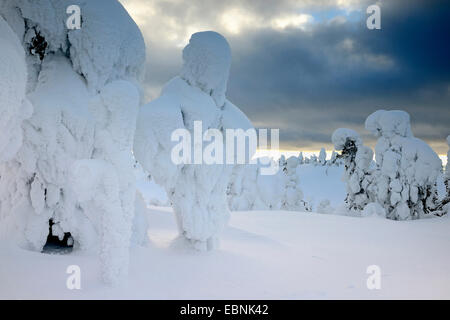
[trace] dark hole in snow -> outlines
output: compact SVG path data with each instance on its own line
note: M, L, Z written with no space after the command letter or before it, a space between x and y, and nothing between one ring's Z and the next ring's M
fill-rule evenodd
M38 33L32 38L31 43L29 50L32 55L38 55L41 61L44 57L45 56L47 47L48 45L43 36L41 36L40 32L36 32Z
M52 226L55 224L51 218L49 221L49 232L46 243L43 248L42 252L50 254L67 254L72 252L74 242L70 232L65 232L62 240L57 236L52 234Z

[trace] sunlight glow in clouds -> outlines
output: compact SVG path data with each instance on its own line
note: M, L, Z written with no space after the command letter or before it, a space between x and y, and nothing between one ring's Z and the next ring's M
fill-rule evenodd
M272 27L276 29L285 29L289 27L298 28L305 30L307 25L307 24L311 23L315 20L314 19L311 15L307 14L300 14L296 15L290 15L274 18L271 22Z
M305 31L307 24L314 22L314 18L308 14L295 14L276 16L267 21L261 17L234 7L233 9L227 11L222 15L220 20L223 27L229 32L233 34L239 34L244 28L261 28L266 27L280 30L288 28L299 28Z
M254 15L248 12L246 12L239 8L232 8L221 15L220 21L224 28L231 33L236 34L240 33L243 28L254 27L252 28L259 27L263 24L261 18Z

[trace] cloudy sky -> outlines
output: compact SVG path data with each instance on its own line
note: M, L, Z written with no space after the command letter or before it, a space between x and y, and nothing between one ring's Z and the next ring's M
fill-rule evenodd
M366 26L366 8L377 0L239 0L120 0L141 29L147 45L147 65L145 83L147 99L157 98L162 86L180 70L182 49L187 43L191 34L198 31L213 30L222 33L228 40L232 48L233 60L227 95L231 101L242 109L258 128L280 128L281 149L313 151L325 147L331 151L330 136L337 127L350 127L361 133L368 144L373 146L374 141L364 130L365 117L377 109L402 109L410 112L414 135L425 140L440 154L446 153L448 148L444 140L450 133L450 34L449 29L450 5L444 1L387 0L378 2L381 8L381 30L368 30Z

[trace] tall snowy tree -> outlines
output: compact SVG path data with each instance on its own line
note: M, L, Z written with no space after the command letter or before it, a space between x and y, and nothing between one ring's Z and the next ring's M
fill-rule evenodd
M423 141L414 137L411 130L409 113L396 110L392 111L378 110L369 116L366 121L365 126L378 140L375 149L377 168L376 192L378 201L386 210L388 218L397 220L414 219L422 216L435 210L438 204L436 182L442 167L441 161L435 152Z
M304 159L303 152L300 152L298 157L299 165L305 164L304 163Z
M319 159L318 160L321 165L325 165L326 163L326 153L325 148L321 148L319 155Z
M285 175L284 179L285 181L284 192L284 196L282 202L282 209L287 210L297 211L301 211L305 210L305 203L303 200L303 193L299 185L299 177L297 173L297 168L299 164L297 157L291 155L286 162L286 166L284 171Z
M143 73L143 65L145 61L145 46L142 35L137 26L117 0L75 1L82 9L82 28L73 30L67 28L65 23L67 18L66 8L74 3L69 0L3 0L0 4L0 14L22 42L21 46L25 52L27 97L32 103L34 111L30 118L23 122L23 143L15 156L0 165L0 225L7 226L10 235L22 247L38 251L42 250L49 236L71 235L74 247L83 250L95 250L100 252L103 277L106 282L114 282L127 273L128 255L134 212L134 198L131 145L140 95L138 85ZM16 73L22 77L23 68L19 66ZM23 116L27 115L27 108L23 107ZM18 60L24 54L17 51ZM6 78L4 73L0 73L0 79ZM87 189L75 188L80 185ZM81 171L73 172L77 167Z
M235 106L225 96L231 60L231 51L228 43L224 37L217 33L208 31L193 34L188 44L183 51L183 65L180 76L175 77L166 84L160 97L141 108L138 120L134 146L134 154L143 167L151 173L157 183L163 185L173 205L179 229L180 239L199 250L211 250L217 247L220 231L228 220L229 214L227 199L227 190L232 167L222 164L190 164L188 160L176 164L171 157L173 148L178 143L171 140L172 133L181 129L193 136L195 121L200 121L204 129L214 129L226 137L225 129L241 129L245 131L253 127L247 117ZM251 156L256 150L248 150ZM221 142L226 145L225 139Z

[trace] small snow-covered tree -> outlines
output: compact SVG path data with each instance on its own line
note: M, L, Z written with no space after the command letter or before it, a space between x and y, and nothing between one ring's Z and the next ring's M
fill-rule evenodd
M257 197L258 194L257 189L257 183L258 169L257 165L235 165L233 168L227 190L228 201L230 210L236 211L241 210L253 210L254 206L258 202Z
M409 113L396 110L392 111L378 110L369 116L366 121L365 126L378 140L375 149L377 167L376 192L378 202L385 208L388 218L398 220L415 219L435 210L438 204L436 182L442 167L441 161L435 152L423 141L414 137L411 130Z
M330 200L326 199L324 199L320 201L318 206L317 207L316 212L318 213L325 214L329 214L333 213L334 209L331 205L331 204Z
M319 155L319 159L318 160L321 165L325 165L326 163L326 153L325 148L321 148Z
M287 173L286 166L284 171L280 168L277 173L270 175L262 175L260 172L262 164L254 165L249 164L244 166L235 166L232 174L227 192L229 204L231 210L275 210L280 209L283 203L285 203L286 193ZM268 163L274 159L265 159L262 163ZM274 167L275 163L270 165Z
M449 150L447 153L447 163L445 168L444 177L444 182L446 190L446 194L440 202L437 208L436 213L439 215L450 214L450 134L447 138L447 143L449 146Z
M309 163L311 163L315 166L319 163L318 160L318 159L317 155L313 154L310 156L310 160Z
M300 152L298 157L299 165L305 164L304 163L304 159L303 152Z
M449 147L449 151L447 153L447 162L445 170L445 182L447 194L447 195L450 199L450 134L447 138L447 143Z
M285 175L284 181L285 179L284 196L282 202L282 209L287 210L298 211L305 210L305 204L303 200L303 193L299 186L299 178L297 172L297 168L299 164L298 157L292 156L287 159L285 169L284 171Z
M336 150L342 151L339 156L343 159L345 167L344 179L347 185L347 196L346 201L348 209L360 211L371 201L370 185L372 181L371 173L369 168L373 157L373 151L369 148L363 145L362 141L358 133L353 130L344 128L339 128L332 134L332 141Z
M328 162L329 165L335 165L337 164L336 160L337 162L337 155L338 155L336 151L334 149L333 151L329 161Z

